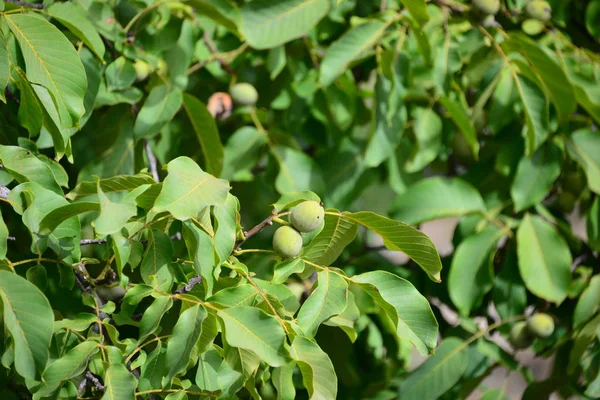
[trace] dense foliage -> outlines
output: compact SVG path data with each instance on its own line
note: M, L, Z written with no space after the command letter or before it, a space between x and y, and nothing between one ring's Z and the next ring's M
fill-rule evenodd
M0 252L0 399L184 399L189 398L462 399L478 389L485 399L504 399L506 387L486 388L480 384L498 365L521 374L528 383L523 399L542 399L557 391L562 397L600 398L600 135L596 130L600 119L600 1L541 0L400 0L134 0L89 0L34 3L0 0ZM431 240L414 227L443 217L458 217L453 252L440 258ZM550 378L540 382L515 356L526 347L542 357L556 357ZM410 259L405 265L394 265L385 249L404 252ZM587 232L575 232L569 222L580 216L586 220ZM415 351L428 358L416 368L411 367Z

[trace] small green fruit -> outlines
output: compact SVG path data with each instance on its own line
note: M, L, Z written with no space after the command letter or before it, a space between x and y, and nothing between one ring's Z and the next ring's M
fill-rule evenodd
M134 67L136 74L136 81L139 82L145 80L150 74L153 70L151 66L146 62L142 60L138 60L134 63Z
M532 18L540 21L547 22L551 19L552 11L551 7L547 1L541 0L533 0L528 3L525 9L527 14Z
M500 9L500 0L473 0L472 3L474 10L480 14L487 15L493 15L497 14Z
M542 32L543 32L544 28L544 23L536 19L526 19L522 24L522 30L528 35L533 36L537 35Z
M580 171L573 171L565 174L563 178L562 186L564 190L571 193L577 197L581 194L586 185L585 179L583 175Z
M159 59L157 65L157 71L159 75L163 76L167 74L168 70L168 65L165 60L161 59Z
M546 338L552 335L554 331L555 326L554 321L550 315L542 313L538 313L530 317L527 322L527 327L529 332L536 337L541 338Z
M273 238L273 248L275 252L285 259L292 258L296 256L300 251L302 247L302 238L299 232L289 226L280 226L275 232Z
M559 194L558 199L558 206L561 212L565 213L566 214L570 213L574 208L576 202L576 198L575 197L572 193L563 191Z
M317 201L304 201L295 207L292 212L290 219L293 226L300 232L311 232L319 227L324 219L324 209Z
M230 89L230 94L232 98L235 103L240 105L251 106L255 104L258 99L258 94L256 89L251 84L247 83L239 83L234 85Z
M515 349L521 349L526 348L530 346L533 340L527 328L527 322L522 321L515 324L511 329L509 336L509 340L512 345Z

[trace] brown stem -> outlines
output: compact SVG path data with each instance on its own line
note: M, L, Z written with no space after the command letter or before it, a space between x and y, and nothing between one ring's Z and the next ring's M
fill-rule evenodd
M19 1L17 0L5 0L5 2L17 5L23 7L27 7L36 9L40 9L40 10L45 8L45 5L43 4L32 3Z
M157 167L157 160L151 148L149 141L145 139L144 143L146 155L147 155L149 162L149 168L151 173L153 177L156 182L159 182L160 180Z
M274 209L271 215L264 220L260 223L244 234L244 239L238 242L233 249L232 254L236 251L251 237L257 234L261 231L267 226L271 226L273 223L273 219L279 215L276 209Z

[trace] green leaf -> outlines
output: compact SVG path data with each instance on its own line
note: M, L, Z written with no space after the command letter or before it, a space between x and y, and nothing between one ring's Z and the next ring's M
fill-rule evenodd
M427 299L419 293L415 287L408 281L393 274L385 271L374 271L352 276L352 282L357 284L372 297L394 324L398 336L411 342L422 355L432 353L437 343L438 325Z
M234 307L218 311L218 315L224 324L224 339L231 346L249 350L255 353L264 361L271 366L276 367L286 363L287 352L284 347L285 337L285 333L282 327L275 318L268 315L259 309L252 307Z
M600 1L596 0L592 0L592 1L588 3L585 14L585 21L586 27L589 32L596 40L600 39L600 28L596 22L600 19Z
M277 145L270 147L271 153L279 164L280 170L275 181L275 187L279 193L294 192L309 190L317 192L324 192L325 186L320 168L313 159L304 153L291 148Z
M9 233L8 229L2 216L1 209L0 211L0 260L1 260L6 258L7 250L7 245Z
M136 188L128 194L119 202L112 202L103 192L98 181L98 197L100 204L100 215L92 223L97 235L103 236L113 234L120 232L123 226L127 223L129 219L137 214L136 198L150 186L148 185Z
M600 327L600 313L581 328L574 338L574 343L569 356L569 361L567 370L569 374L573 374L578 365L579 365L584 354L591 344L597 341L597 332Z
M588 245L593 249L600 252L600 197L597 196L594 201L588 213L587 218L587 229Z
M442 142L442 121L438 115L430 108L423 109L418 108L414 110L415 120L414 133L416 141L411 157L405 164L405 169L408 173L420 171L437 158Z
M195 133L203 152L206 172L218 177L223 169L223 161L224 157L223 148L215 120L208 111L205 105L195 97L186 93L183 96L183 105L190 120Z
M7 48L7 43L5 39L4 35L0 35L0 99L6 104L5 91L8 84L10 76L10 71L9 58Z
M556 107L561 121L566 122L571 113L575 111L576 105L576 100L574 91L563 69L559 64L554 61L539 45L524 35L520 34L512 34L506 44L517 49L521 55L527 59L536 75L541 81L550 98Z
M346 246L354 240L358 229L356 222L347 219L343 216L339 214L326 214L324 226L321 232L312 240L308 246L304 247L302 254L302 258L320 265L325 266L331 265L340 255ZM339 213L332 209L327 211Z
M581 129L572 133L569 139L566 140L567 148L572 158L576 160L582 167L586 175L589 188L595 193L600 194L600 137L597 133L587 129Z
M183 100L182 93L179 89L172 87L170 88L166 85L161 85L153 88L144 103L136 119L133 132L135 137L151 137L158 133L165 125L171 121L180 108Z
M69 219L83 213L100 210L100 204L95 202L76 202L78 203L73 203L60 207L56 208L46 215L41 221L39 227L39 233L44 234L48 234L54 231L60 224Z
M169 367L169 371L166 377L168 380L185 370L188 364L190 355L200 337L202 329L202 323L207 315L205 308L198 304L196 304L181 313L178 320L173 329L173 332L167 344L166 360Z
M234 248L236 241L238 219L239 217L239 202L237 198L229 193L228 194L225 203L222 205L214 207L213 212L215 219L215 226L214 243L215 253L218 258L217 264L219 265L229 258Z
M429 16L426 5L425 0L401 0L402 4L406 7L415 20L421 25L425 24L429 20Z
M300 192L289 192L285 193L273 204L273 208L281 212L290 209L304 201L311 201L322 202L319 196L313 192L309 191L302 191Z
M112 193L124 191L131 191L142 185L150 184L154 184L155 182L151 176L147 174L140 173L135 175L120 175L109 178L99 180L100 189L105 193ZM76 200L83 197L94 195L97 193L97 183L94 181L85 181L80 183L64 197L70 200Z
M323 270L318 273L317 287L303 304L298 313L297 322L301 329L309 337L314 337L321 323L334 316L341 314L345 310L348 294L348 285L346 280L337 273L330 270Z
M202 390L211 391L215 391L219 390L217 379L219 368L223 360L223 359L215 349L209 349L208 351L200 355L195 381L196 385Z
M106 89L109 91L116 91L128 88L135 82L136 76L136 72L134 68L133 63L126 59L125 57L121 56L107 66L105 71L106 83Z
M11 272L0 270L0 295L3 305L4 326L12 337L14 349L14 364L17 373L27 379L39 379L40 374L45 369L49 354L50 341L52 337L54 316L50 304L42 292L34 285L25 279Z
M267 68L270 73L270 79L273 80L282 72L285 67L286 63L286 57L285 46L281 45L270 49L267 57L266 64Z
M371 20L355 27L345 33L327 49L320 67L319 82L322 86L327 86L332 83L349 68L355 60L365 56L379 40L388 26L388 24L378 20Z
M146 285L140 284L128 289L121 302L120 311L112 315L113 320L119 325L130 324L135 325L136 323L131 318L138 304L145 298L151 295L153 288Z
M258 49L266 49L275 47L305 35L328 13L330 1L326 0L283 0L275 2L267 0L255 0L244 5L241 10L241 31L251 47Z
M402 400L435 400L445 393L455 385L461 377L467 367L467 356L466 347L463 341L455 337L451 337L445 339L437 349L435 355L429 358L418 368L407 377L402 383L398 395Z
M252 181L254 177L251 170L258 162L260 158L262 149L268 140L267 135L253 127L244 126L234 132L234 133L228 140L223 150L223 168L221 177L230 181Z
M151 276L158 274L160 270L167 267L167 264L171 262L173 258L173 248L170 237L160 230L154 229L148 231L148 245L143 259L141 263L140 272L145 283L151 284L152 280Z
M509 400L505 392L505 389L489 389L484 392L483 392L482 396L480 400Z
M504 257L504 262L501 267L500 273L494 278L494 285L492 293L494 304L500 316L505 319L511 317L523 314L527 303L527 292L519 274L516 250L515 246L510 245Z
M520 98L523 104L527 127L526 132L526 155L532 155L537 148L545 141L549 133L549 107L548 100L544 92L533 82L523 76L519 75L515 82Z
M518 212L528 208L540 202L546 195L552 187L554 182L560 174L560 167L562 155L560 149L551 142L537 149L531 158L524 156L519 163L517 169L516 174L511 186L511 194L515 207L515 211Z
M539 216L526 214L521 223L517 232L517 248L520 273L527 288L535 295L548 301L560 304L566 297L571 277L570 267L572 260L571 254L568 246L558 233L555 228Z
M213 205L220 205L225 202L229 188L228 182L208 174L201 169L194 161L187 157L178 157L170 162L167 166L169 173L165 180L160 194L156 200L153 210L156 212L169 211L175 218L183 221L192 218L196 218L203 208Z
M84 68L78 55L73 46L57 28L44 19L32 14L12 14L3 16L19 44L25 60L27 77L30 82L44 87L51 93L60 117L61 127L68 128L75 126L85 112L83 101L86 92L87 82Z
M128 371L124 365L120 364L111 364L109 368L106 371L104 378L105 392L101 399L102 400L135 400L135 390L137 386L137 382L134 376Z
M194 269L202 278L202 282L209 297L212 293L215 279L213 275L213 270L216 265L214 253L214 245L213 238L208 234L190 221L183 222L183 236L190 256L194 263Z
M277 390L278 395L277 400L294 400L296 397L296 392L293 380L293 374L295 367L295 363L291 362L280 367L274 368L272 376L272 382ZM307 364L306 370L308 375L311 371L307 368L310 368ZM310 377L313 375L309 375L309 379Z
M158 329L161 320L166 313L172 308L173 302L172 298L168 296L160 296L155 299L149 307L145 310L139 325L139 336L138 343L143 343L144 340Z
M421 267L429 276L434 281L439 282L442 266L439 256L431 239L421 232L414 228L401 222L384 217L371 212L359 212L355 213L344 213L342 217L358 223L378 234L383 238L385 247L390 250L401 251L407 255Z
M439 100L446 110L453 121L459 129L461 133L464 137L472 151L476 160L479 152L479 144L474 126L469 116L460 101L454 101L444 95Z
M78 4L74 3L55 3L46 9L47 13L52 17L68 28L72 33L80 39L102 60L105 52L105 47L100 36L95 28L89 20L86 14Z
M23 148L15 146L0 146L0 160L5 170L9 172L12 177L19 183L30 182L35 182L47 189L62 195L62 190L57 182L55 177L50 167L36 157L30 152Z
M492 287L494 279L493 266L493 260L496 250L496 244L503 234L496 226L490 226L484 230L461 241L454 253L449 273L448 290L450 297L462 315L468 316L471 310L480 304L483 297Z
M272 282L276 284L284 283L293 273L301 273L305 268L305 264L302 258L296 256L296 258L280 263L275 266L273 275Z
M81 374L85 371L89 358L99 351L99 343L87 340L81 343L71 349L64 355L50 364L43 374L42 378L45 385L35 394L42 396L51 394L59 388L60 384Z
M314 342L301 336L296 336L290 348L290 354L299 367L302 374L302 380L304 385L307 389L311 400L324 399L335 399L337 396L337 377L332 363L328 355Z
M588 285L582 293L573 312L573 328L576 329L586 322L597 312L600 307L600 275L592 277Z

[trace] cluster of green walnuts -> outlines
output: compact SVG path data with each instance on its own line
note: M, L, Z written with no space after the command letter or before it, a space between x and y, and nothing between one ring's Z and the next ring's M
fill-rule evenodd
M544 0L531 0L524 6L524 13L526 17L525 21L523 23L523 29L527 32L531 31L532 34L541 31L543 28L545 23L549 22L552 16L552 9L549 3ZM475 15L481 20L484 25L490 25L495 21L494 16L501 10L501 0L472 0L472 8Z
M512 345L515 349L521 349L529 347L535 338L547 338L553 334L555 326L554 321L550 315L543 313L538 313L533 315L526 321L522 321L515 324L510 331L509 340Z
M324 221L324 208L319 202L313 201L304 201L296 206L292 211L290 215L290 221L291 225L283 225L276 230L273 236L273 248L276 253L284 259L294 258L300 251L304 242L302 234L312 233L322 226Z

